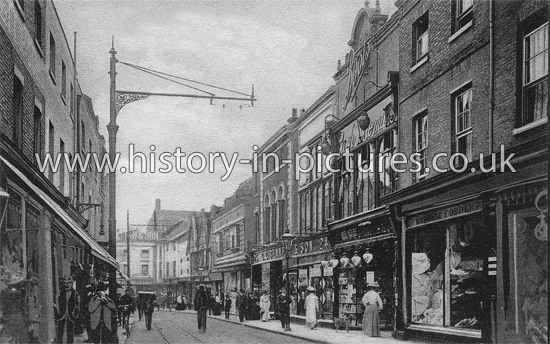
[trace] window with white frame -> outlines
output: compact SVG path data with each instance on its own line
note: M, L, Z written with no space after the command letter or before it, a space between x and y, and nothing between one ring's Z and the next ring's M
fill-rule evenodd
M472 88L469 88L457 94L453 98L455 122L455 152L464 154L468 159L469 162L472 157L472 137L471 114Z
M524 36L523 43L523 81L522 85L523 107L522 116L519 125L522 126L547 118L548 88L548 21Z
M455 4L455 21L454 32L458 31L472 21L473 17L473 0L456 0L454 4Z
M428 12L427 12L418 19L418 20L414 22L413 27L413 65L418 62L428 54L429 46L429 32L428 28L429 20Z
M414 120L414 129L415 153L418 153L417 161L420 163L420 170L417 174L418 179L425 177L427 174L426 167L427 169L427 160L428 138L428 120L427 111L418 116Z
M140 258L147 259L149 259L149 250L141 250L141 253Z
M147 265L142 265L141 268L141 275L144 276L149 276L149 266ZM162 273L161 271L160 273Z

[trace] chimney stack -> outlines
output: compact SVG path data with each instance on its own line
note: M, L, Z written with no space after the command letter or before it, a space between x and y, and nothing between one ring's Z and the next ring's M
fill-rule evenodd
M295 122L298 118L298 109L296 108L292 108L292 116L286 121L290 124Z
M155 211L158 212L161 210L161 199L156 199L155 206Z

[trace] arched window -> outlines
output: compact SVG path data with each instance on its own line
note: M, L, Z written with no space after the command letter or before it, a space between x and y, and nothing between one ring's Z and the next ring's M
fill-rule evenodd
M277 218L278 211L277 202L277 196L275 192L276 191L272 191L271 196L271 224L270 228L271 230L270 234L271 238L271 242L275 242L277 239L277 229L278 231L277 225L278 227Z
M286 228L285 220L286 210L284 195L284 191L282 186L280 186L278 192L279 199L278 202L278 221L279 221L277 237L281 237L284 232L285 232Z
M269 195L266 195L264 201L264 208L263 212L264 220L263 243L266 244L270 242L269 234L270 232L270 226L271 220L270 222L271 213L270 200Z

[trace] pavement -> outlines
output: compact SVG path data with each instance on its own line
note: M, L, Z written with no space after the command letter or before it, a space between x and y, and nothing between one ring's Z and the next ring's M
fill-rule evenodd
M392 337L391 331L381 331L381 337L370 337L359 331L351 331L347 332L343 329L337 331L331 328L319 327L312 330L301 324L291 323L291 331L285 332L282 328L279 320L271 320L267 322L263 322L260 320L246 320L240 323L237 315L232 314L229 320L225 319L223 314L219 316L206 316L221 321L278 334L310 342L328 344L363 344L367 342L370 344L379 344L404 343ZM136 326L144 325L144 321L137 323L137 313L130 317L131 331ZM84 344L87 337L85 330L82 335L75 336L74 344ZM127 340L123 329L119 327L118 332L119 340L120 344L126 344ZM191 310L179 311L172 310L172 313L181 313L196 314L196 312ZM156 314L161 313L168 313L168 310L155 311Z
M209 318L214 318L218 320L239 324L244 326L275 333L308 341L316 343L337 344L364 344L367 340L369 344L382 344L399 343L403 344L403 341L397 340L393 338L390 331L381 331L381 337L370 337L366 335L361 331L351 331L347 332L342 329L338 331L330 328L319 327L312 330L304 325L294 323L290 323L291 331L287 332L282 329L280 320L271 320L267 322L263 322L260 320L246 320L240 323L238 316L232 314L229 320L225 319L224 315L216 316L206 316ZM185 312L196 314L195 311L186 310Z

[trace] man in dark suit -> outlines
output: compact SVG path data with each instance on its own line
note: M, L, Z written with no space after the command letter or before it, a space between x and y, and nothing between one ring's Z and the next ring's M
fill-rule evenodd
M74 325L80 312L80 296L73 287L73 278L70 276L61 277L60 282L61 290L58 297L57 302L54 306L54 310L56 323L56 343L64 343L63 338L66 330L66 344L72 344L74 340Z
M205 289L204 285L201 284L195 296L194 305L195 309L197 312L197 319L199 332L202 329L206 333L206 315L208 308L209 303L209 299Z
M236 301L236 308L238 309L238 313L240 322L243 322L246 313L247 307L247 298L243 289L240 289L239 295L237 296Z

